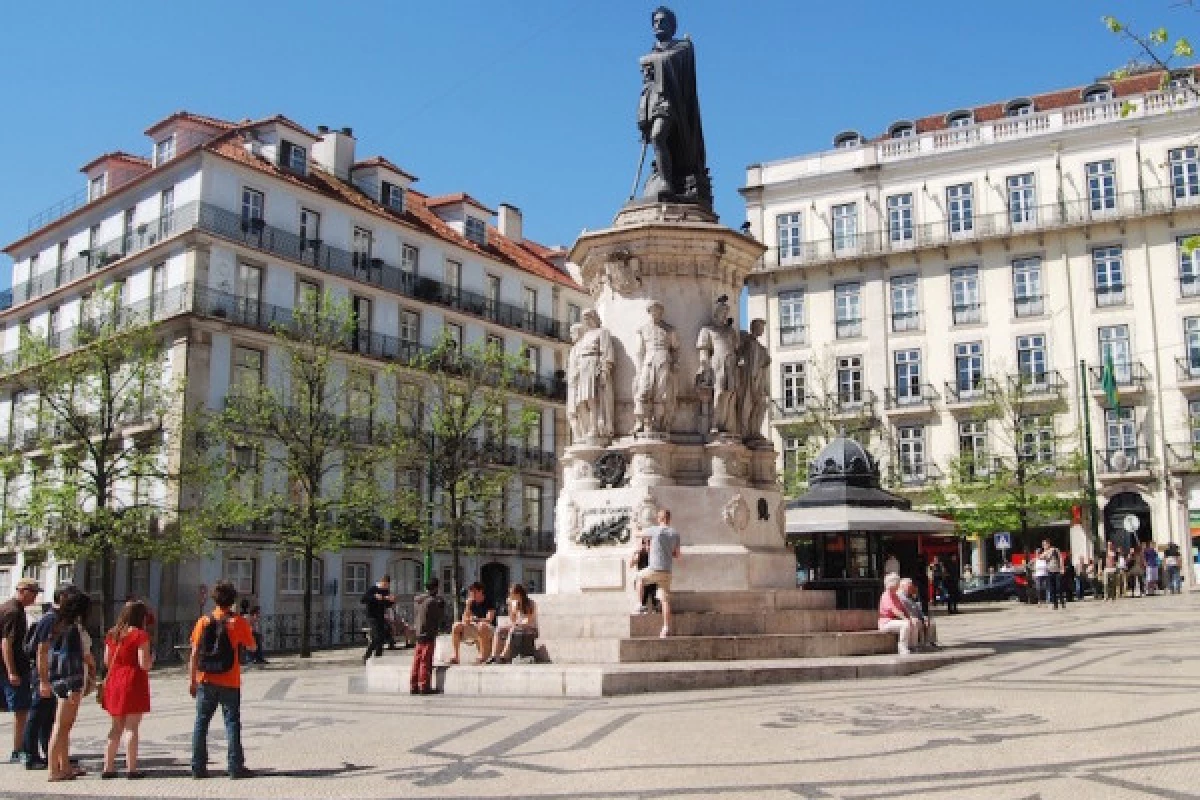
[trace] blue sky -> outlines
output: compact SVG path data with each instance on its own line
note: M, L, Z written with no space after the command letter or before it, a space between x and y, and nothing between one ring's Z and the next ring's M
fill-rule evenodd
M25 233L28 218L83 186L78 167L106 150L150 151L142 129L181 107L232 120L282 112L308 126L354 127L360 155L383 154L420 178L416 188L435 194L466 190L490 205L508 201L524 209L526 235L549 244L570 244L582 229L604 227L629 192L639 148L634 121L639 84L637 57L649 47L651 2L632 0L469 0L343 2L184 2L4 2L0 17L5 42L0 83L0 239L6 244ZM1088 82L1134 54L1099 24L1105 12L1188 33L1200 28L1200 15L1165 0L1046 0L817 3L810 0L675 0L681 30L696 41L701 103L718 213L733 227L743 219L738 189L747 164L827 147L833 132L850 127L875 135L892 120ZM0 256L0 286L9 283L10 263Z

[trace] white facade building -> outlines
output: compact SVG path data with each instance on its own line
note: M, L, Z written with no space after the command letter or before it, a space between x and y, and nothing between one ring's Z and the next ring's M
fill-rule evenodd
M77 206L35 218L28 235L4 249L14 260L12 289L0 298L0 371L9 377L0 386L0 433L7 448L28 446L26 405L38 403L13 380L21 327L69 347L70 333L89 312L88 297L98 286L117 285L122 309L153 316L170 342L169 370L186 370L186 396L219 408L242 372L268 373L275 358L271 322L285 316L303 293L317 291L352 298L359 328L350 358L365 367L396 363L446 332L468 345L486 338L529 360L531 373L512 403L541 414L536 431L518 447L521 472L508 493L511 527L527 532L518 546L463 558L464 580L483 579L499 597L513 580L544 588L544 561L553 549L553 500L558 492L557 454L565 443L564 374L569 323L577 321L586 296L565 270L565 253L523 238L521 211L507 204L494 211L465 193L431 198L411 188L415 178L382 157L358 160L351 129L309 131L284 117L234 124L180 111L149 128L151 159L110 152L84 167L88 190ZM281 559L266 539L220 537L213 557L174 566L122 559L116 575L116 595L146 595L166 622L194 618L199 593L221 578L231 579L266 615L298 612L303 584L295 563ZM397 593L417 592L422 554L412 545L363 542L320 559L318 612L359 609L360 594L382 574L391 572ZM0 594L22 574L38 577L46 588L68 579L95 588L95 576L79 565L59 562L39 545L39 532L27 531L0 547ZM449 582L449 553L437 553L434 572Z
M977 449L986 452L995 424L972 414L990 387L1017 381L1047 396L1046 412L1029 420L1028 450L1081 446L1080 363L1086 364L1102 536L1134 515L1142 538L1176 543L1191 554L1192 518L1200 518L1200 480L1195 461L1200 435L1200 261L1181 242L1200 232L1200 98L1191 69L1164 77L1160 72L895 123L876 139L849 130L836 136L833 150L751 165L744 189L749 227L771 249L749 281L748 316L767 319L774 373L771 433L785 454L803 448L795 423L815 406L877 423L895 485L919 488L939 479L951 462ZM1112 360L1119 389L1120 413L1108 409L1099 383L1106 356Z

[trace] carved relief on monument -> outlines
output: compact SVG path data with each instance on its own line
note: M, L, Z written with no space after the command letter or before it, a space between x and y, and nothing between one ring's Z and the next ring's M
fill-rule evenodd
M637 369L633 390L635 403L635 432L650 433L669 433L669 427L676 407L676 372L678 364L679 344L675 329L663 320L664 307L659 301L651 301L646 308L651 320L637 330L635 337L635 362Z
M629 296L640 290L642 286L641 264L638 258L623 249L608 253L600 263L592 262L585 264L582 273L582 281L589 294L598 299L607 287L615 294Z
M739 431L738 404L741 374L739 367L739 332L733 324L727 296L722 294L717 300L713 309L711 322L700 329L696 345L701 363L696 375L697 385L712 386L711 415L710 432L735 434Z
M742 531L748 526L750 519L750 508L741 494L735 494L722 509L722 517L729 526L738 531Z

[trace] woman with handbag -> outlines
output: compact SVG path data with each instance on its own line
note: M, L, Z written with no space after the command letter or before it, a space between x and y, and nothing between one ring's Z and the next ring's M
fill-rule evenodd
M100 694L100 702L112 719L105 753L102 779L111 779L117 777L115 762L123 734L129 732L126 748L127 778L132 780L144 777L144 773L137 769L140 723L144 714L150 711L149 671L153 664L149 635L145 630L149 612L145 602L132 600L125 604L116 623L106 636L104 662L107 669L107 677Z
M538 635L537 608L536 604L529 596L524 586L518 583L511 587L508 599L508 615L509 625L500 627L494 639L493 654L485 663L490 664L500 661L508 661L516 650L516 655L524 657L533 657L534 644Z
M82 626L90 607L90 596L79 592L67 595L62 602L53 630L49 656L49 678L52 690L58 701L48 749L48 780L52 782L72 780L86 773L71 763L69 752L71 731L75 722L82 697L94 679L96 663L90 652L90 640Z

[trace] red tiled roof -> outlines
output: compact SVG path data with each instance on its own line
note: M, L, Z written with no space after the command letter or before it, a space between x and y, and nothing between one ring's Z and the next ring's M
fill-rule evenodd
M351 165L351 171L360 168L381 167L389 169L407 178L411 181L415 182L419 179L410 173L399 167L389 160L381 156L375 156L370 158L356 162Z
M147 135L151 135L177 119L184 119L212 127L225 130L235 127L235 123L182 110L180 110L153 124L143 132Z
M493 215L497 213L496 211L483 204L465 192L460 192L456 193L426 199L426 206L430 208L435 208L458 203L468 203L475 206L481 210L486 211Z
M113 151L100 155L80 168L80 172L85 173L95 166L107 160L116 160L140 166L151 167L151 162L144 157L121 151Z

